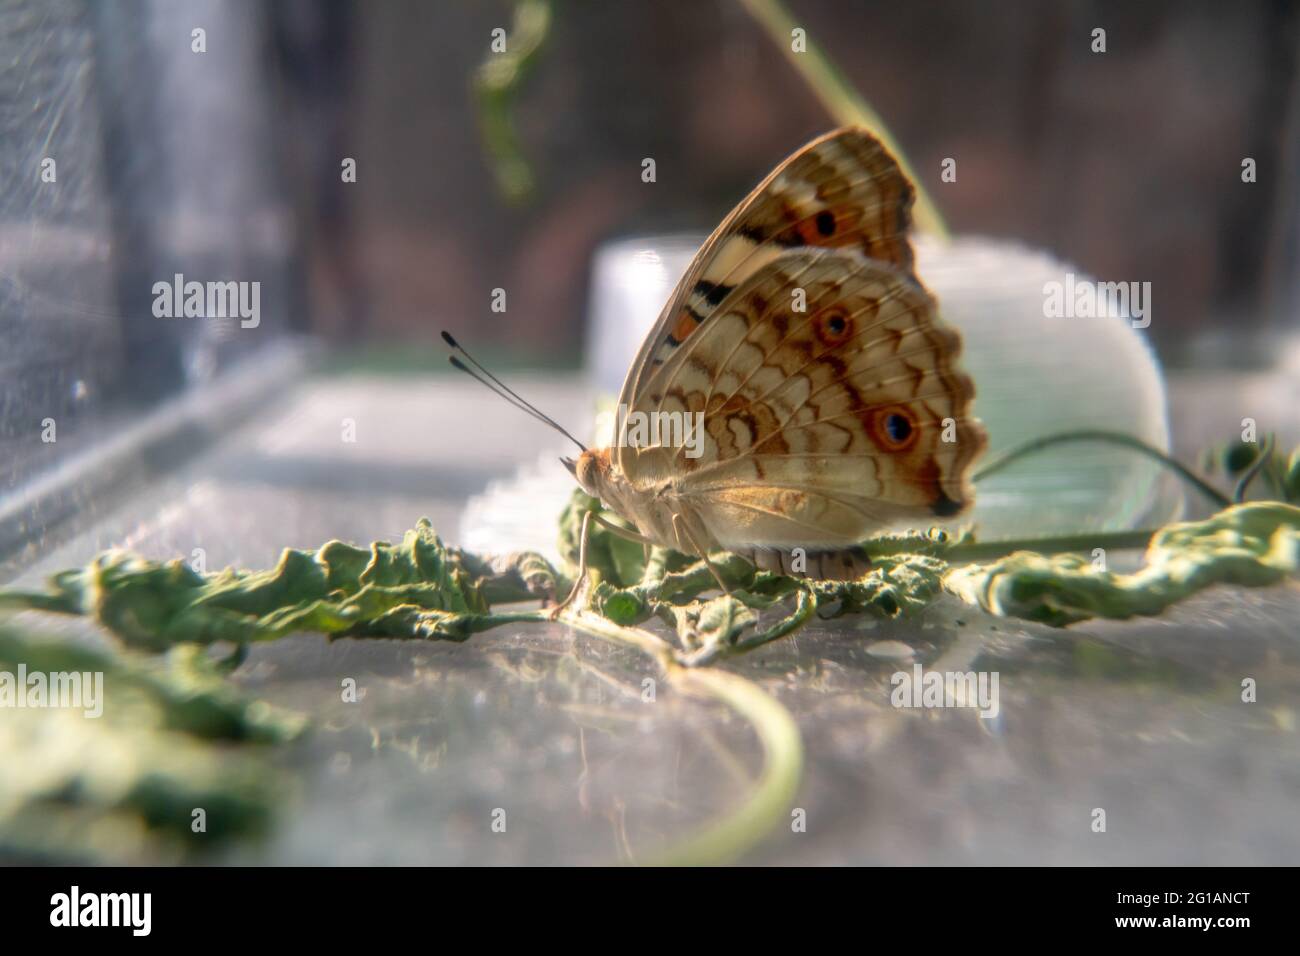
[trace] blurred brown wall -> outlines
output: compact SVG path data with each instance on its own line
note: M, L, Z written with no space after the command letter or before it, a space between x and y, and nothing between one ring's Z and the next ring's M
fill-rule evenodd
M1291 2L1098 2L846 2L790 0L794 15L894 129L955 231L1016 238L1051 250L1103 278L1152 281L1161 318L1149 331L1170 352L1197 330L1262 327L1294 307L1296 192L1296 89L1299 12ZM531 204L515 209L501 201L483 155L469 84L495 26L510 27L510 4L391 0L355 5L355 84L345 123L360 169L355 191L356 254L367 293L366 336L431 342L442 325L486 343L537 356L578 356L590 252L604 237L673 227L707 231L779 158L832 123L780 55L735 1L559 2L547 45L517 104L517 127L540 186ZM506 287L510 305L504 316L489 311L490 289ZM1250 155L1258 162L1259 182L1241 183L1241 160ZM640 161L650 155L657 161L658 183L640 182ZM1107 29L1108 53L1090 52L1091 29ZM957 183L940 183L940 162L957 158Z

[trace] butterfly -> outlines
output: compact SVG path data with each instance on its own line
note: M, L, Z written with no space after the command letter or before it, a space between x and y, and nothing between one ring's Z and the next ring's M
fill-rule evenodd
M916 276L909 234L914 188L891 155L869 132L847 126L817 138L783 161L730 213L699 250L639 351L622 386L614 443L564 461L584 490L635 527L634 539L704 558L718 549L746 556L760 568L835 580L858 576L870 563L858 544L874 533L902 525L927 525L963 514L973 502L969 471L988 443L984 428L972 415L974 384L958 365L961 336L939 318L935 301Z

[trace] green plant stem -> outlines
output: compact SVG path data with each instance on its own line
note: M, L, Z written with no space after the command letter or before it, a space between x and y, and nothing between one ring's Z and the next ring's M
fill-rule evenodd
M489 52L475 74L474 89L477 100L479 121L484 148L501 193L510 202L519 203L531 198L535 183L531 167L520 145L515 128L513 109L522 84L536 62L549 34L552 21L552 10L550 0L519 0L514 7L512 25L505 52Z
M729 656L745 653L786 636L802 627L811 619L817 608L817 595L805 586L795 592L796 602L794 610L775 624L763 631L728 646L721 645L705 648L695 654L686 656L682 661L687 667L699 667L711 664L722 654Z
M1156 461L1172 471L1211 500L1220 508L1226 508L1233 504L1230 498L1206 482L1185 466L1172 457L1135 437L1124 433L1101 430L1086 429L1059 433L1031 440L1005 452L986 464L972 476L972 481L978 482L1004 469L1014 462L1030 454L1054 445L1075 442L1095 442L1119 445L1136 451Z
M1265 438L1256 459L1241 477L1235 486L1232 496L1232 501L1239 504L1245 500L1245 496L1250 484L1272 459L1275 436L1269 433Z
M927 546L918 546L915 540L908 538L893 539L887 538L864 542L864 546L872 560L901 554L922 553L952 564L998 559L1019 551L1033 551L1045 554L1059 554L1073 552L1088 552L1097 547L1116 550L1145 548L1158 528L1084 532L1056 536L998 539L985 541L973 538L956 540L948 543L935 542Z
M1074 552L1089 552L1097 548L1109 550L1124 550L1145 548L1158 529L1137 529L1120 531L1105 531L1041 538L1008 539L989 541L960 541L941 553L942 558L952 564L958 564L999 559L1020 551L1033 551L1043 554L1058 554Z
M674 684L685 692L719 699L750 723L758 737L764 753L764 764L759 780L746 800L739 807L725 812L699 832L649 862L654 865L694 866L720 864L738 859L786 819L801 780L804 760L802 741L797 724L787 709L753 682L729 672L713 668L679 669L674 673Z
M763 768L755 788L738 808L728 810L695 834L648 861L649 865L717 865L738 859L784 820L802 778L803 746L797 724L787 709L753 682L731 673L715 669L684 667L674 660L671 647L650 632L634 627L621 627L583 610L566 610L560 614L559 621L588 634L639 649L653 659L669 685L684 693L720 701L750 723L758 737L764 754Z
M879 114L874 111L843 76L835 64L811 37L806 38L806 52L794 52L792 45L792 32L798 25L780 0L740 0L741 4L760 26L806 83L830 116L839 124L864 126L870 129L892 154L916 189L914 216L917 228L945 240L950 237L950 232L942 216L904 152Z

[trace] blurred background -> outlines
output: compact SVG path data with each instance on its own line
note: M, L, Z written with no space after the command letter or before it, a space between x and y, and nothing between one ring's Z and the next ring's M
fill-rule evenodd
M753 13L760 0L481 2L466 0L0 0L0 582L30 586L111 546L220 567L273 567L283 547L397 538L425 513L450 543L485 550L554 546L555 516L573 485L554 459L562 441L448 370L439 331L448 328L542 408L585 438L593 413L593 353L661 307L668 275L638 302L602 296L620 265L676 263L784 156L837 123ZM964 330L986 417L1018 414L1020 426L992 432L1004 445L1030 427L1058 431L1085 413L1193 461L1204 448L1236 438L1247 415L1289 451L1300 436L1300 7L1281 0L1235 2L787 0L789 15L888 125L957 241L921 240L921 274ZM746 661L747 672L795 711L810 749L803 801L819 822L809 839L786 837L760 852L762 862L1295 862L1296 590L1284 588L1207 596L1159 619L1070 630L972 622L950 607L925 620L817 627ZM559 627L499 632L467 645L337 641L302 634L255 648L234 678L245 690L318 718L319 735L287 759L311 799L251 862L531 862L628 860L737 801L755 748L744 727L681 697L648 717L636 691L645 663L587 646ZM1179 511L1130 454L1086 474L1077 455L999 490L1010 527L1128 527ZM961 715L906 720L886 704L888 671L915 658L1020 672L996 730ZM1146 330L1042 322L1041 284L1070 266L1103 280L1151 282L1154 319ZM156 317L154 285L185 280L260 282L260 320ZM1122 840L1093 840L1078 814L1096 804L1126 809ZM1271 676L1270 710L1241 717L1236 674ZM510 798L523 841L496 840L480 823ZM339 705L339 674L355 675L374 692L359 708ZM1118 461L1129 484L1079 487ZM103 632L81 621L72 638L103 643ZM956 182L940 179L946 158L957 159ZM642 182L643 159L655 159L656 182Z
M336 363L385 375L445 369L438 330L448 328L497 365L579 369L583 364L593 253L620 236L707 232L778 159L835 122L740 0L646 3L293 0L2 0L0 13L0 495L32 482L66 457L214 378L234 361L304 336L329 347ZM1104 279L1151 281L1158 317L1144 334L1166 366L1258 368L1289 360L1285 336L1300 327L1300 5L1288 2L1205 3L863 2L795 1L789 13L889 125L955 234L1013 239ZM260 282L260 324L155 318L152 287L179 273L191 279ZM0 553L85 506L75 495L38 513L0 514ZM643 158L656 159L657 182L640 181ZM941 182L941 163L958 159L957 181ZM493 49L494 30L511 36L507 54ZM493 311L493 289L508 291L508 309ZM1106 52L1093 52L1095 28L1107 30ZM1255 182L1243 182L1244 159L1254 160ZM41 430L55 420L62 445Z
M502 102L474 93L494 28L514 29L512 3L318 0L42 0L3 0L1 42L0 346L4 364L0 441L14 439L34 407L91 406L120 396L147 403L205 376L224 358L292 329L411 362L433 359L440 326L520 362L576 367L581 359L590 256L602 241L628 233L708 229L780 158L832 122L739 2L523 4L549 13L535 54ZM1045 249L1101 277L1152 281L1161 316L1148 332L1165 361L1253 361L1259 334L1295 321L1300 197L1300 6L1287 2L1160 2L849 3L797 0L790 11L890 125L955 232L1014 238ZM261 280L263 327L239 336L203 323L157 323L149 311L153 281L173 274ZM501 139L516 147L526 171L502 171ZM642 189L640 161L656 158L657 185ZM959 158L958 182L939 182L944 157ZM492 313L490 291L508 289L509 311ZM1108 30L1106 54L1090 51L1091 29ZM1241 183L1243 157L1257 161L1258 182ZM41 182L41 160L57 160L57 183ZM15 481L12 453L0 459L0 479ZM356 159L356 182L342 182L342 159ZM193 28L206 30L206 54L192 51Z

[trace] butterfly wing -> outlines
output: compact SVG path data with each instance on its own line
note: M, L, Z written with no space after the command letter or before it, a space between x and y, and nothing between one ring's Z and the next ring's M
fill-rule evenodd
M647 491L673 480L682 504L699 516L721 547L842 547L890 525L952 517L972 500L966 473L987 442L982 427L970 415L973 385L956 366L961 338L938 318L933 301L913 276L908 230L912 189L894 161L870 135L850 127L817 140L778 167L714 233L682 280L629 374L620 401L629 411L703 413L704 443L698 458L682 447L617 448L619 467L633 487Z
M866 130L847 126L816 139L785 160L737 206L706 241L672 295L632 365L620 395L620 404L631 409L637 395L645 390L648 378L700 326L730 291L785 250L802 247L857 249L865 256L891 265L910 276L913 269L913 254L908 237L914 190L892 156Z
M973 498L966 473L987 442L983 428L971 415L974 385L955 363L960 350L960 336L938 318L932 298L910 278L855 251L804 249L785 251L728 295L692 338L690 349L678 349L648 381L634 411L703 413L703 440L695 458L683 447L628 448L629 478L651 484L674 479L679 500L700 516L721 547L840 547L895 524L932 522L960 514Z

